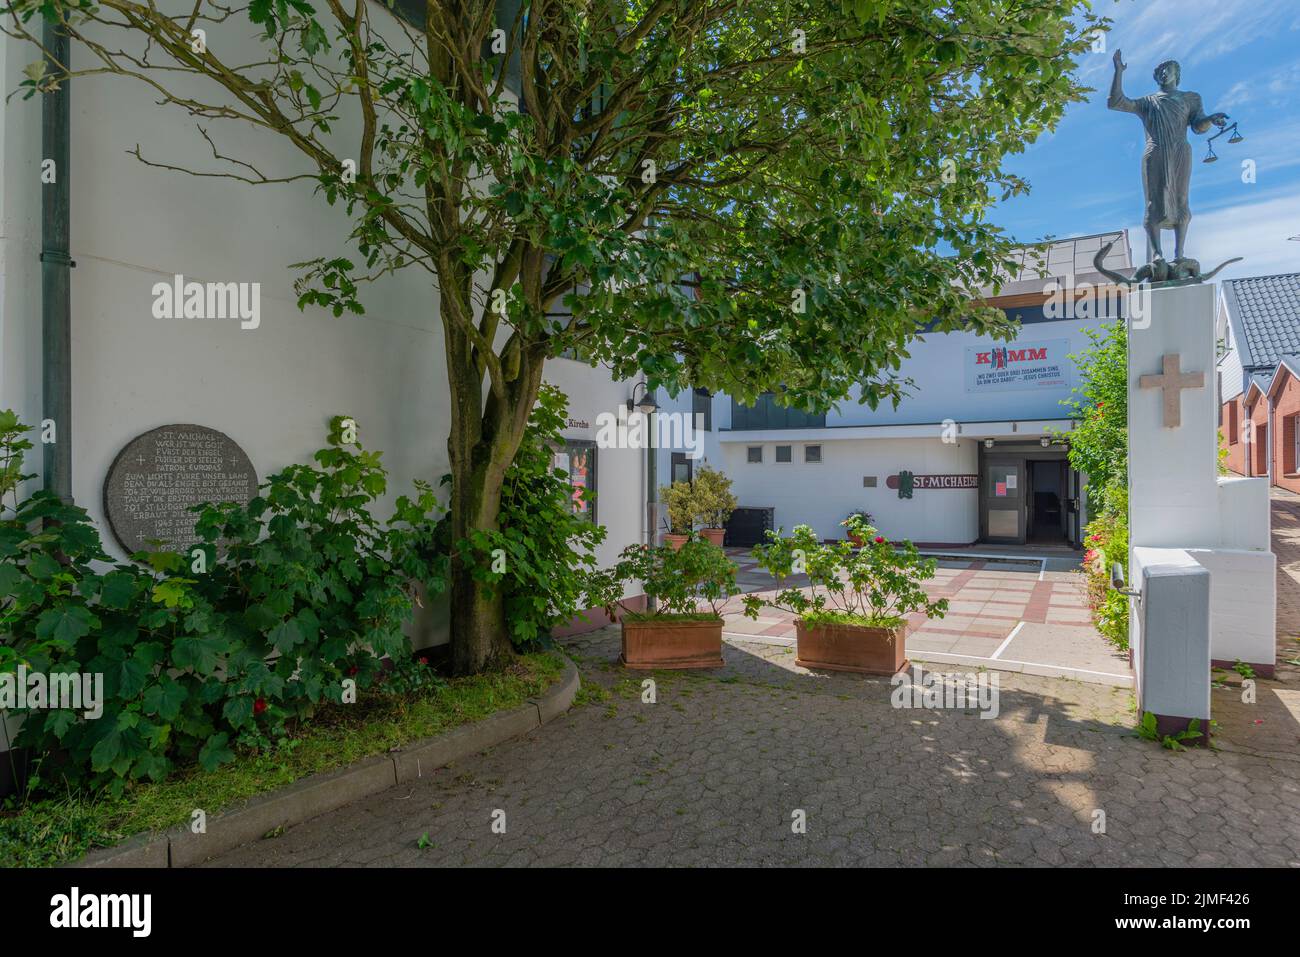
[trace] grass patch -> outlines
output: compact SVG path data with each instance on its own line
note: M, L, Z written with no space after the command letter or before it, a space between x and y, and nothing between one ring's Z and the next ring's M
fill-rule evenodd
M558 680L564 665L559 655L542 652L520 656L512 667L502 672L448 680L444 686L417 697L365 695L357 705L324 708L270 750L238 752L235 761L211 773L194 766L160 783L140 783L129 787L120 798L80 793L36 800L0 813L0 866L50 866L76 859L94 847L113 845L136 833L162 830L189 821L194 809L202 809L209 817L240 801L292 783L311 774L331 770L520 705Z

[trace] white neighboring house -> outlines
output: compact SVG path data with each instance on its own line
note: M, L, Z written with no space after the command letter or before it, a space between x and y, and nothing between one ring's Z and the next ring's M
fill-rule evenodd
M700 412L708 423L701 457L692 460L683 449L660 450L657 463L658 485L672 479L687 480L704 461L732 477L742 511L734 519L729 544L752 545L765 524L788 529L807 523L823 538L843 538L840 522L854 509L867 509L883 534L935 547L987 543L1079 546L1085 519L1082 489L1084 478L1067 466L1067 446L1048 437L1072 427L1062 403L1079 381L1071 356L1089 345L1086 333L1119 316L1120 297L1092 262L1104 244L1114 242L1104 262L1107 268L1131 276L1131 255L1127 231L1070 238L1024 249L1021 269L987 300L1023 325L1015 341L996 342L967 331L922 335L910 348L899 374L914 381L913 393L895 409L886 405L874 411L851 400L820 417L781 407L767 397L750 409L723 395L709 397L699 393L657 397L663 411ZM1070 308L1051 292L1071 288L1088 297ZM905 497L908 471L912 474L912 497Z

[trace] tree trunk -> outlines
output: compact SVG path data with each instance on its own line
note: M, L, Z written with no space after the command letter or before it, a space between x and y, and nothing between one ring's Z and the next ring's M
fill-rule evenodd
M454 673L461 675L496 669L509 663L513 655L506 622L503 595L500 588L492 589L485 583L475 580L475 561L485 559L470 552L453 548L450 569L450 614L452 665ZM453 466L453 476L450 517L453 543L466 541L475 530L488 531L498 529L501 483L504 473L490 476L485 469L464 469Z
M452 536L449 591L452 668L456 675L473 674L505 666L513 657L502 590L481 579L491 562L491 555L458 546L480 532L497 531L504 477L516 453L541 385L542 356L521 357L502 394L490 390L484 401L483 379L468 338L444 318L451 406L451 426L448 442L452 481L449 518Z

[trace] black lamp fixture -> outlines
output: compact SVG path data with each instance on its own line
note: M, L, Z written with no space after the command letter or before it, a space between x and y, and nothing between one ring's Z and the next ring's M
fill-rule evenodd
M638 411L646 415L654 413L658 407L644 380L634 385L632 395L627 401L628 412ZM642 390L641 399L637 399L637 388Z
M1244 139L1238 128L1238 124L1234 122L1209 138L1207 141L1208 155L1204 158L1203 163L1212 163L1217 161L1218 157L1213 148L1212 144L1214 140L1226 134L1231 134L1228 140L1229 144L1236 144L1242 142Z

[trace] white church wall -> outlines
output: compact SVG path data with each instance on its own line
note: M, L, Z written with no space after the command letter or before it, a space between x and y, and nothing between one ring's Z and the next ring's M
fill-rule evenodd
M341 254L363 261L347 241L350 225L342 210L328 207L307 182L257 186L148 168L128 152L138 144L145 158L202 171L222 168L184 110L157 106L144 85L119 78L89 78L72 82L72 226L73 495L98 524L109 552L124 558L103 517L101 488L109 465L127 440L167 423L196 423L222 431L247 451L261 479L291 463L307 461L324 442L329 417L344 413L358 420L362 445L383 451L390 478L389 493L376 510L384 518L415 478L436 483L447 470L448 397L436 282L416 266L360 290L367 315L336 318L319 308L297 309L292 263ZM12 99L4 106L0 135L0 407L15 408L30 425L41 417L40 212L40 100ZM155 319L152 287L178 274L195 281L260 283L260 323L243 330L237 320ZM641 537L640 476L636 454L615 452L600 461L601 520L611 532L600 556L605 559ZM276 136L241 124L206 122L223 152L253 163L272 176L305 171L305 162ZM628 388L611 382L606 371L556 359L545 374L568 393L573 407L610 407ZM5 90L14 90L33 51L6 37L0 47ZM415 639L420 646L446 641L445 614L434 606L421 613ZM236 62L229 44L248 43L246 28L208 35Z
M851 510L862 507L871 513L881 533L891 538L907 538L918 542L965 544L978 538L978 489L915 489L912 499L900 499L896 489L887 488L887 477L905 469L917 474L976 474L978 453L976 443L968 439L948 444L937 438L892 439L854 439L742 442L722 443L725 471L733 478L738 498L742 506L775 507L775 525L788 531L797 524L809 524L821 538L842 539L845 533L840 524ZM804 461L804 446L820 444L823 461L810 464ZM791 463L775 462L776 445L792 444ZM762 445L763 462L747 462L748 445ZM864 487L863 478L875 476L876 488Z

